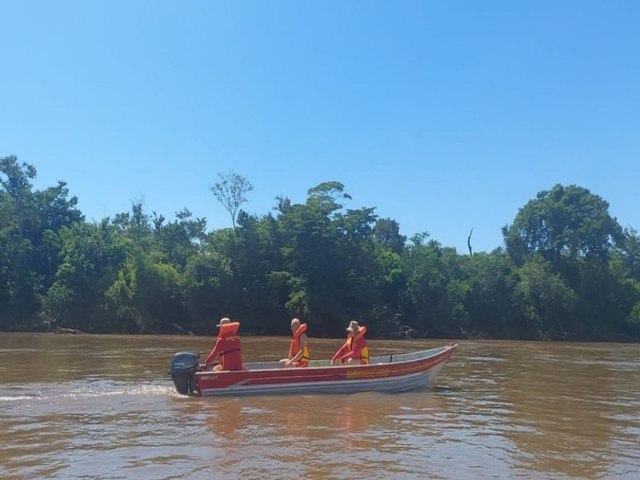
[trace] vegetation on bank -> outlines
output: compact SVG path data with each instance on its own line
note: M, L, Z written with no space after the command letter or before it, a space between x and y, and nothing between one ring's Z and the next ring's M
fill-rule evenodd
M258 218L239 209L252 185L238 174L224 176L211 188L215 197L230 213L234 227L208 231L205 220L193 217L187 209L178 212L172 222L134 202L131 210L97 222L87 222L64 182L40 191L31 184L37 169L10 156L0 159L0 331L37 330L61 327L90 332L141 333L215 332L215 321L225 315L241 320L244 334L288 334L289 319L296 315L309 323L314 336L341 336L348 321L355 318L366 324L372 337L391 337L412 334L429 337L479 337L537 339L620 340L640 338L640 237L634 229L622 228L608 212L608 202L583 187L558 185L540 193L521 208L512 223L503 228L504 246L489 253L461 254L424 234L407 239L399 234L399 224L393 219L377 217L375 208L347 209L342 203L350 198L339 181L326 182L309 189L305 204L294 204L287 198L277 198L273 212Z

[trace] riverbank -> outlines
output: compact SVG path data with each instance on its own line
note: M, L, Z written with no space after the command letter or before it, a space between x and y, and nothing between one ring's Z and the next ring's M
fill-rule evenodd
M413 329L411 336L398 335L382 336L368 335L368 338L379 340L482 340L517 341L564 342L594 342L617 343L640 343L640 337L634 337L624 334L611 333L607 334L575 334L571 332L560 332L556 331L538 332L538 336L526 337L490 336L481 332L468 333L461 330L460 335L450 337L422 335ZM87 332L79 329L43 323L27 325L12 329L0 329L0 332L13 333L48 333L66 335L119 335L142 336L178 335L191 336L208 336L215 335L215 331L197 332L192 332L177 325L174 331L156 332L124 332L111 331ZM267 337L274 336L254 332L243 332L242 337ZM326 335L314 335L315 338L334 338Z

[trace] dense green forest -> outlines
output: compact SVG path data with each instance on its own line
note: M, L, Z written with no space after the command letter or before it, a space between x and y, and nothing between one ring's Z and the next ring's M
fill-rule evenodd
M368 326L370 337L387 338L407 335L436 338L502 338L604 340L637 340L640 336L640 237L634 229L621 227L608 211L608 202L580 186L555 185L521 207L512 223L503 227L504 247L489 253L458 252L421 233L409 239L400 235L398 221L376 216L374 208L346 209L342 203L350 198L341 183L332 180L309 189L305 204L294 204L287 198L277 198L272 212L260 217L247 214L240 207L252 185L238 174L221 176L213 189L212 203L218 200L230 213L233 227L209 231L204 219L194 218L187 209L178 212L172 222L134 202L131 210L97 222L87 222L64 181L43 190L34 190L35 168L11 156L0 159L0 331L37 331L64 327L98 333L214 333L216 320L225 315L241 321L243 334L288 334L290 317L297 316L308 322L313 336L342 336L348 320L357 319Z

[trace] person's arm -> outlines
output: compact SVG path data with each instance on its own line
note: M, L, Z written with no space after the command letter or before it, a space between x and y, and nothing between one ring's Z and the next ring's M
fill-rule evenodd
M214 347L207 357L205 361L205 363L206 367L207 367L217 359L221 352L223 343L223 337L218 337L214 346Z
M338 350L334 355L331 360L332 365L334 363L344 355L348 350L348 343L345 342Z
M353 350L348 352L340 358L343 362L351 358L351 359L360 358L362 349L366 346L366 341L363 337L356 341L353 347Z

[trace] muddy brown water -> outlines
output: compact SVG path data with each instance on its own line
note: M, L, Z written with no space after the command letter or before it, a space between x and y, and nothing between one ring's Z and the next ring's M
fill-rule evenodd
M178 336L109 336L0 333L0 479L116 479L129 478L152 479L288 479L523 478L527 479L640 478L640 345L489 341L460 342L459 350L437 377L432 388L400 394L305 395L208 398L179 397L167 373L173 353L186 350L207 354L213 343L213 338ZM273 360L286 355L287 338L243 337L244 360ZM397 353L443 345L446 341L414 340L406 341L370 341L371 355ZM341 340L311 339L313 358L326 358L341 345Z

